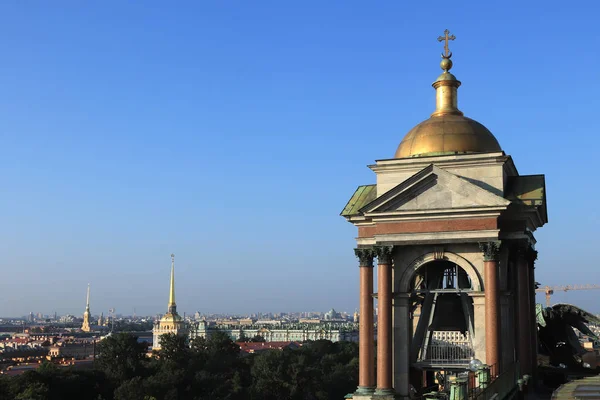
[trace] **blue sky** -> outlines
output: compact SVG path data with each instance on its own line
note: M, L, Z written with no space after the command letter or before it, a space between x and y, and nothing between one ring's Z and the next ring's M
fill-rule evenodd
M597 126L599 45L596 16L600 7L594 2L510 2L288 1L120 2L9 2L0 4L0 185L1 315L23 315L29 312L83 313L87 282L92 283L92 313L115 307L117 312L146 314L166 311L170 253L176 254L178 308L185 312L234 312L326 310L331 307L352 312L357 305L358 266L353 253L355 228L338 215L357 185L373 183L375 176L365 165L392 156L405 133L434 110L434 90L429 86L439 73L440 35L447 28L458 37L452 45L455 75L464 83L459 92L459 105L466 115L487 125L523 174L546 173L550 223L536 233L538 244L537 280L546 284L600 283L596 256L598 216L597 154L600 144ZM571 301L598 312L598 290L554 295L556 301Z

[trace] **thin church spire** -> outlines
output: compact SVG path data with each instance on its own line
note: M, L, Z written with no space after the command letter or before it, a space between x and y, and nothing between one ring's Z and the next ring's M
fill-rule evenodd
M174 314L176 313L175 289L175 285L174 264L174 254L171 254L172 263L171 266L170 288L169 297L168 312Z
M90 285L88 282L87 292L86 307L85 311L83 315L83 321L82 325L81 330L85 332L89 332L91 331L90 320L91 315L90 308Z
M89 313L90 307L90 285L88 282L87 293L86 308L86 312L87 310Z

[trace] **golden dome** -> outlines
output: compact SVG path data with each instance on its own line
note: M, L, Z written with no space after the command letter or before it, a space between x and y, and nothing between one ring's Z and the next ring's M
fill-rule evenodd
M501 148L498 142L491 132L484 126L476 121L461 115L445 114L443 115L436 115L422 122L410 130L400 143L394 157L401 158L449 154L457 154L485 152L500 152Z
M447 44L448 39L453 40L445 30L445 38L441 37L437 40L446 40L445 52L442 56L441 67L443 72L432 85L436 91L436 110L432 113L430 118L422 122L410 130L401 142L396 151L395 158L402 158L451 154L498 152L502 151L498 142L491 132L484 126L478 122L464 116L457 106L457 90L461 83L449 71L452 67L451 57L452 53L448 51Z

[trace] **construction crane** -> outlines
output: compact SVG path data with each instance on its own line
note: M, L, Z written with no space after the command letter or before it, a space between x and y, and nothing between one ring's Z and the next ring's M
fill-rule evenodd
M546 301L546 306L550 307L551 294L554 294L554 291L560 291L583 290L587 290L600 289L600 285L594 284L587 284L583 285L571 285L549 286L542 287L534 289L537 292L541 292L545 293Z

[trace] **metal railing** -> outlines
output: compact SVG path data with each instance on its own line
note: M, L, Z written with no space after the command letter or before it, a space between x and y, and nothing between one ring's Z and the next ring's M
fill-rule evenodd
M469 334L458 331L432 331L429 344L422 349L419 359L421 361L427 361L435 363L454 364L452 363L461 364L467 362L473 358L475 354Z

